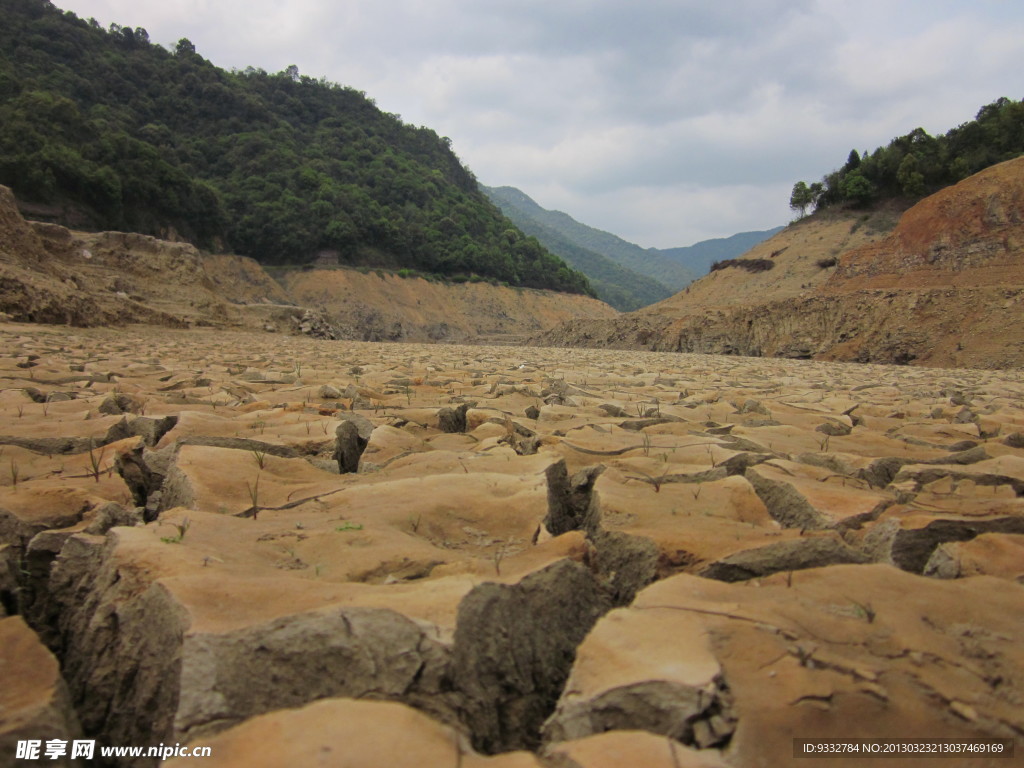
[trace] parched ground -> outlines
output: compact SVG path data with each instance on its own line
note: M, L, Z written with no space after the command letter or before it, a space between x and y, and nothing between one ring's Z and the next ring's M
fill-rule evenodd
M1020 371L946 370L648 352L342 342L253 333L132 327L120 330L1 324L0 346L0 764L9 765L17 740L92 737L101 745L194 744L213 748L209 765L494 766L769 766L790 764L794 739L944 739L1005 749L1024 735L1024 381ZM961 752L914 765L1011 765L997 753ZM827 757L800 764L861 765L858 758Z

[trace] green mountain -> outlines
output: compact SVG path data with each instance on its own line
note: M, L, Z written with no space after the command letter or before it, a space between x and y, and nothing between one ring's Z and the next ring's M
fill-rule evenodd
M782 230L783 226L767 230L738 233L726 238L719 238L702 241L690 246L658 250L661 255L677 261L701 276L710 272L712 263L735 258L745 253L756 245Z
M621 311L630 311L656 302L673 294L668 287L654 279L622 266L607 255L587 248L576 242L552 222L552 212L542 208L526 194L515 188L506 186L494 188L483 186L483 190L495 205L524 232L535 237L547 248L586 275L599 298Z
M300 75L294 66L274 75L258 69L225 72L200 56L186 38L171 51L150 42L147 30L82 20L44 0L0 0L0 184L11 186L22 201L45 205L57 222L82 228L128 230L157 235L174 233L203 247L234 250L267 263L302 264L327 250L345 264L406 268L457 279L485 278L517 285L591 294L587 279L521 232L493 206L452 151L449 140L424 127L414 127L381 110L361 91Z
M543 208L521 191L510 187L489 190L490 197L497 202L496 193L502 201L499 205L504 211L506 206L517 208L523 216L529 217L537 226L557 233L580 248L605 256L620 266L640 275L651 278L665 286L671 293L684 287L699 276L672 259L663 256L656 250L649 250L624 240L613 234L582 224L563 212Z
M612 234L583 224L562 212L545 209L520 190L506 187L481 187L494 203L525 232L534 236L545 246L588 277L599 297L620 310L629 311L654 303L674 293L708 272L713 262L740 256L755 245L778 232L782 227L769 230L740 233L729 237L702 241L691 246L668 249L644 249Z

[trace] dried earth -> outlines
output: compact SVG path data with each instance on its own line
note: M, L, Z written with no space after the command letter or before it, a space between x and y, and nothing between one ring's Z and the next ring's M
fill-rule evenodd
M250 257L202 253L191 245L121 232L82 233L51 224L25 221L9 188L0 187L0 311L16 321L62 323L77 326L102 326L142 323L179 328L198 327L256 329L283 334L370 341L443 341L512 343L574 317L605 318L618 314L613 308L595 299L540 290L501 287L485 283L444 284L419 278L403 279L393 272L339 268L273 269L280 283Z
M639 311L604 320L571 320L534 338L539 345L569 345L955 367L1002 368L1024 366L1024 335L1020 332L1024 293L1024 157L991 167L922 201L905 212L891 205L879 210L825 210L794 223L725 268L710 273L676 295Z
M90 737L104 745L208 744L214 766L607 766L775 766L790 763L794 738L996 738L1022 741L1024 722L1024 382L1020 371L947 370L644 352L362 343L221 330L90 329L5 323L0 331L0 764L9 764L15 740ZM957 766L1009 766L1014 759L962 755ZM799 763L840 768L862 760L812 758ZM949 759L920 759L914 765L953 765Z

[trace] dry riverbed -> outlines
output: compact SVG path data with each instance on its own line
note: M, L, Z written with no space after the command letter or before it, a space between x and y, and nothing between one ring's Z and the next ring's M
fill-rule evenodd
M0 339L0 764L7 765L18 740L91 738L103 745L204 744L214 749L208 765L340 764L359 766L751 766L788 764L795 739L1020 739L1024 733L1024 387L1021 371L948 370L619 351L333 342L274 335L138 328L114 330L2 324ZM957 765L1010 765L1013 759L972 755ZM860 761L830 757L819 762L835 768Z

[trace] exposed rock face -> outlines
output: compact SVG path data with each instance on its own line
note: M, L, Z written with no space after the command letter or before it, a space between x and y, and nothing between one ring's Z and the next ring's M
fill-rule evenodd
M320 307L334 324L345 332L345 338L371 341L456 342L478 339L519 339L575 317L592 318L612 318L618 313L606 304L586 297L520 288L501 288L485 283L444 285L419 278L401 278L396 275L347 269L290 272L283 281L289 296L300 305Z
M421 279L350 269L295 271L278 283L254 260L238 255L203 254L187 243L171 242L137 234L114 232L92 233L72 231L56 225L23 220L10 189L0 187L0 310L18 321L94 326L142 323L175 327L238 327L330 339L359 339L379 341L474 341L488 338L514 341L573 317L612 317L617 312L599 300L544 291L498 287L487 284L442 285Z
M601 620L582 644L559 706L545 728L549 738L559 740L601 732L610 727L664 733L696 746L724 745L729 765L765 765L765 755L792 756L792 733L805 738L902 738L906 728L947 738L1019 738L1022 727L1017 688L991 688L990 676L999 668L1000 679L1018 678L1024 657L1016 646L1018 587L1004 591L1005 582L987 581L992 589L983 597L964 599L976 589L971 583L925 580L885 566L836 566L797 573L789 582L777 576L757 590L680 575L660 582L643 591L631 607L614 611Z
M460 605L453 652L454 682L465 695L466 718L474 737L474 747L488 754L538 746L540 726L552 710L565 681L577 646L610 604L594 577L583 566L564 560L529 576L514 586L483 584L469 593Z
M905 213L889 236L883 224L868 237L861 235L867 229L853 212L845 219L849 232L828 230L841 214L829 211L793 225L748 253L744 259L768 258L777 268L755 273L731 268L711 273L680 294L638 312L598 322L574 320L533 339L535 343L868 362L997 368L1024 365L1024 352L1015 329L1024 303L1024 161L1021 157L992 167L919 203Z

